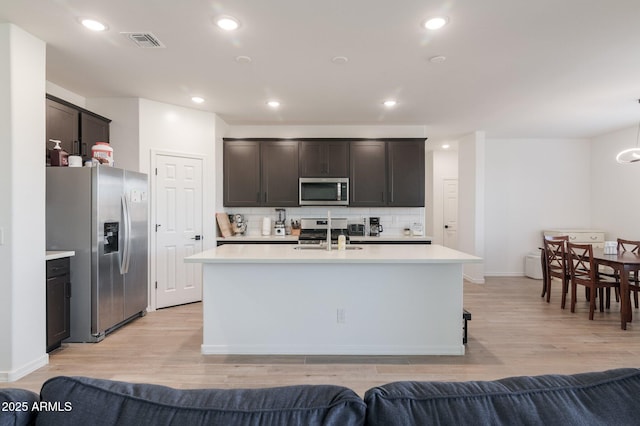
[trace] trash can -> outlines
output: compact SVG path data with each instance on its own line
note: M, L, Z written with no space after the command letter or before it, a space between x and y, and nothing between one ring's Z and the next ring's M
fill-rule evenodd
M543 279L541 263L541 250L538 249L529 253L525 258L525 275L530 278L537 279Z

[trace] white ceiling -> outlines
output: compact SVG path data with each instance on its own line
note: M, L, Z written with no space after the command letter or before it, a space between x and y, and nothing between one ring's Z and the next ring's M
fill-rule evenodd
M491 137L546 138L586 138L637 124L640 114L640 0L319 0L3 0L0 4L0 22L11 22L47 42L47 80L85 97L139 97L214 112L229 124L346 125L424 125L428 138L447 139L482 129ZM151 32L167 47L163 49L139 49L119 32ZM212 18L224 14L239 18L242 27L231 34L214 27ZM92 34L76 21L86 15L108 23L109 31ZM451 23L435 33L419 26L426 17L445 14ZM398 104L392 111L380 105L386 98L397 98ZM270 110L264 103L274 97L283 103L278 110ZM195 106L190 99L193 94L206 98L205 104ZM347 56L348 63L336 65L330 60L336 56ZM252 63L239 63L234 59L240 55L252 57ZM445 55L445 62L431 64L429 57Z

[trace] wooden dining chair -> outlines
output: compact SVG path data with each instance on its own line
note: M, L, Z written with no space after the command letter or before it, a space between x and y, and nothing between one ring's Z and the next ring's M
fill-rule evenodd
M593 258L593 249L591 244L578 244L568 243L567 246L569 267L571 278L571 312L575 312L575 308L577 297L577 286L581 285L589 289L589 320L593 320L595 309L596 292L599 292L600 301L599 306L600 312L604 312L604 302L605 296L604 289L607 289L606 296L606 307L610 308L610 288L619 288L619 281L599 274L598 269Z
M568 240L568 236L556 237L545 237L543 242L544 246L544 253L546 264L546 273L542 275L546 281L546 302L550 303L551 284L553 277L558 278L562 283L562 297L561 306L564 310L566 303L566 295L568 291L570 275L567 263L567 256L566 247Z
M617 251L622 252L627 251L639 255L640 253L640 241L627 240L619 238L617 240ZM634 295L634 301L635 307L637 310L639 306L638 297L638 293L640 289L639 275L640 271L636 269L636 270L630 272L629 281L629 285L630 291L632 291ZM618 279L620 277L615 277Z

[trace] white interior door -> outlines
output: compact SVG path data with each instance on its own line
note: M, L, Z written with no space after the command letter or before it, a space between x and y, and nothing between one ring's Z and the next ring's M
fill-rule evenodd
M201 264L185 264L183 258L202 251L203 193L203 180L202 159L161 154L157 154L156 159L155 193L156 269L156 307L160 308L198 301L202 300L202 279Z
M458 217L458 179L444 179L443 184L444 185L443 192L443 209L444 207L443 216L444 227L443 238L443 245L450 248L457 249L458 243L458 235L457 231Z

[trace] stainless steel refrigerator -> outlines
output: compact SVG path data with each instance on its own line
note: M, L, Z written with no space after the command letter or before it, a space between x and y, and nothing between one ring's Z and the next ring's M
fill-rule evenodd
M148 178L145 174L104 166L92 167L47 167L46 172L46 208L47 250L75 250L75 256L71 258L71 294L70 337L64 342L99 342L110 332L131 320L145 314L147 306L148 284Z

